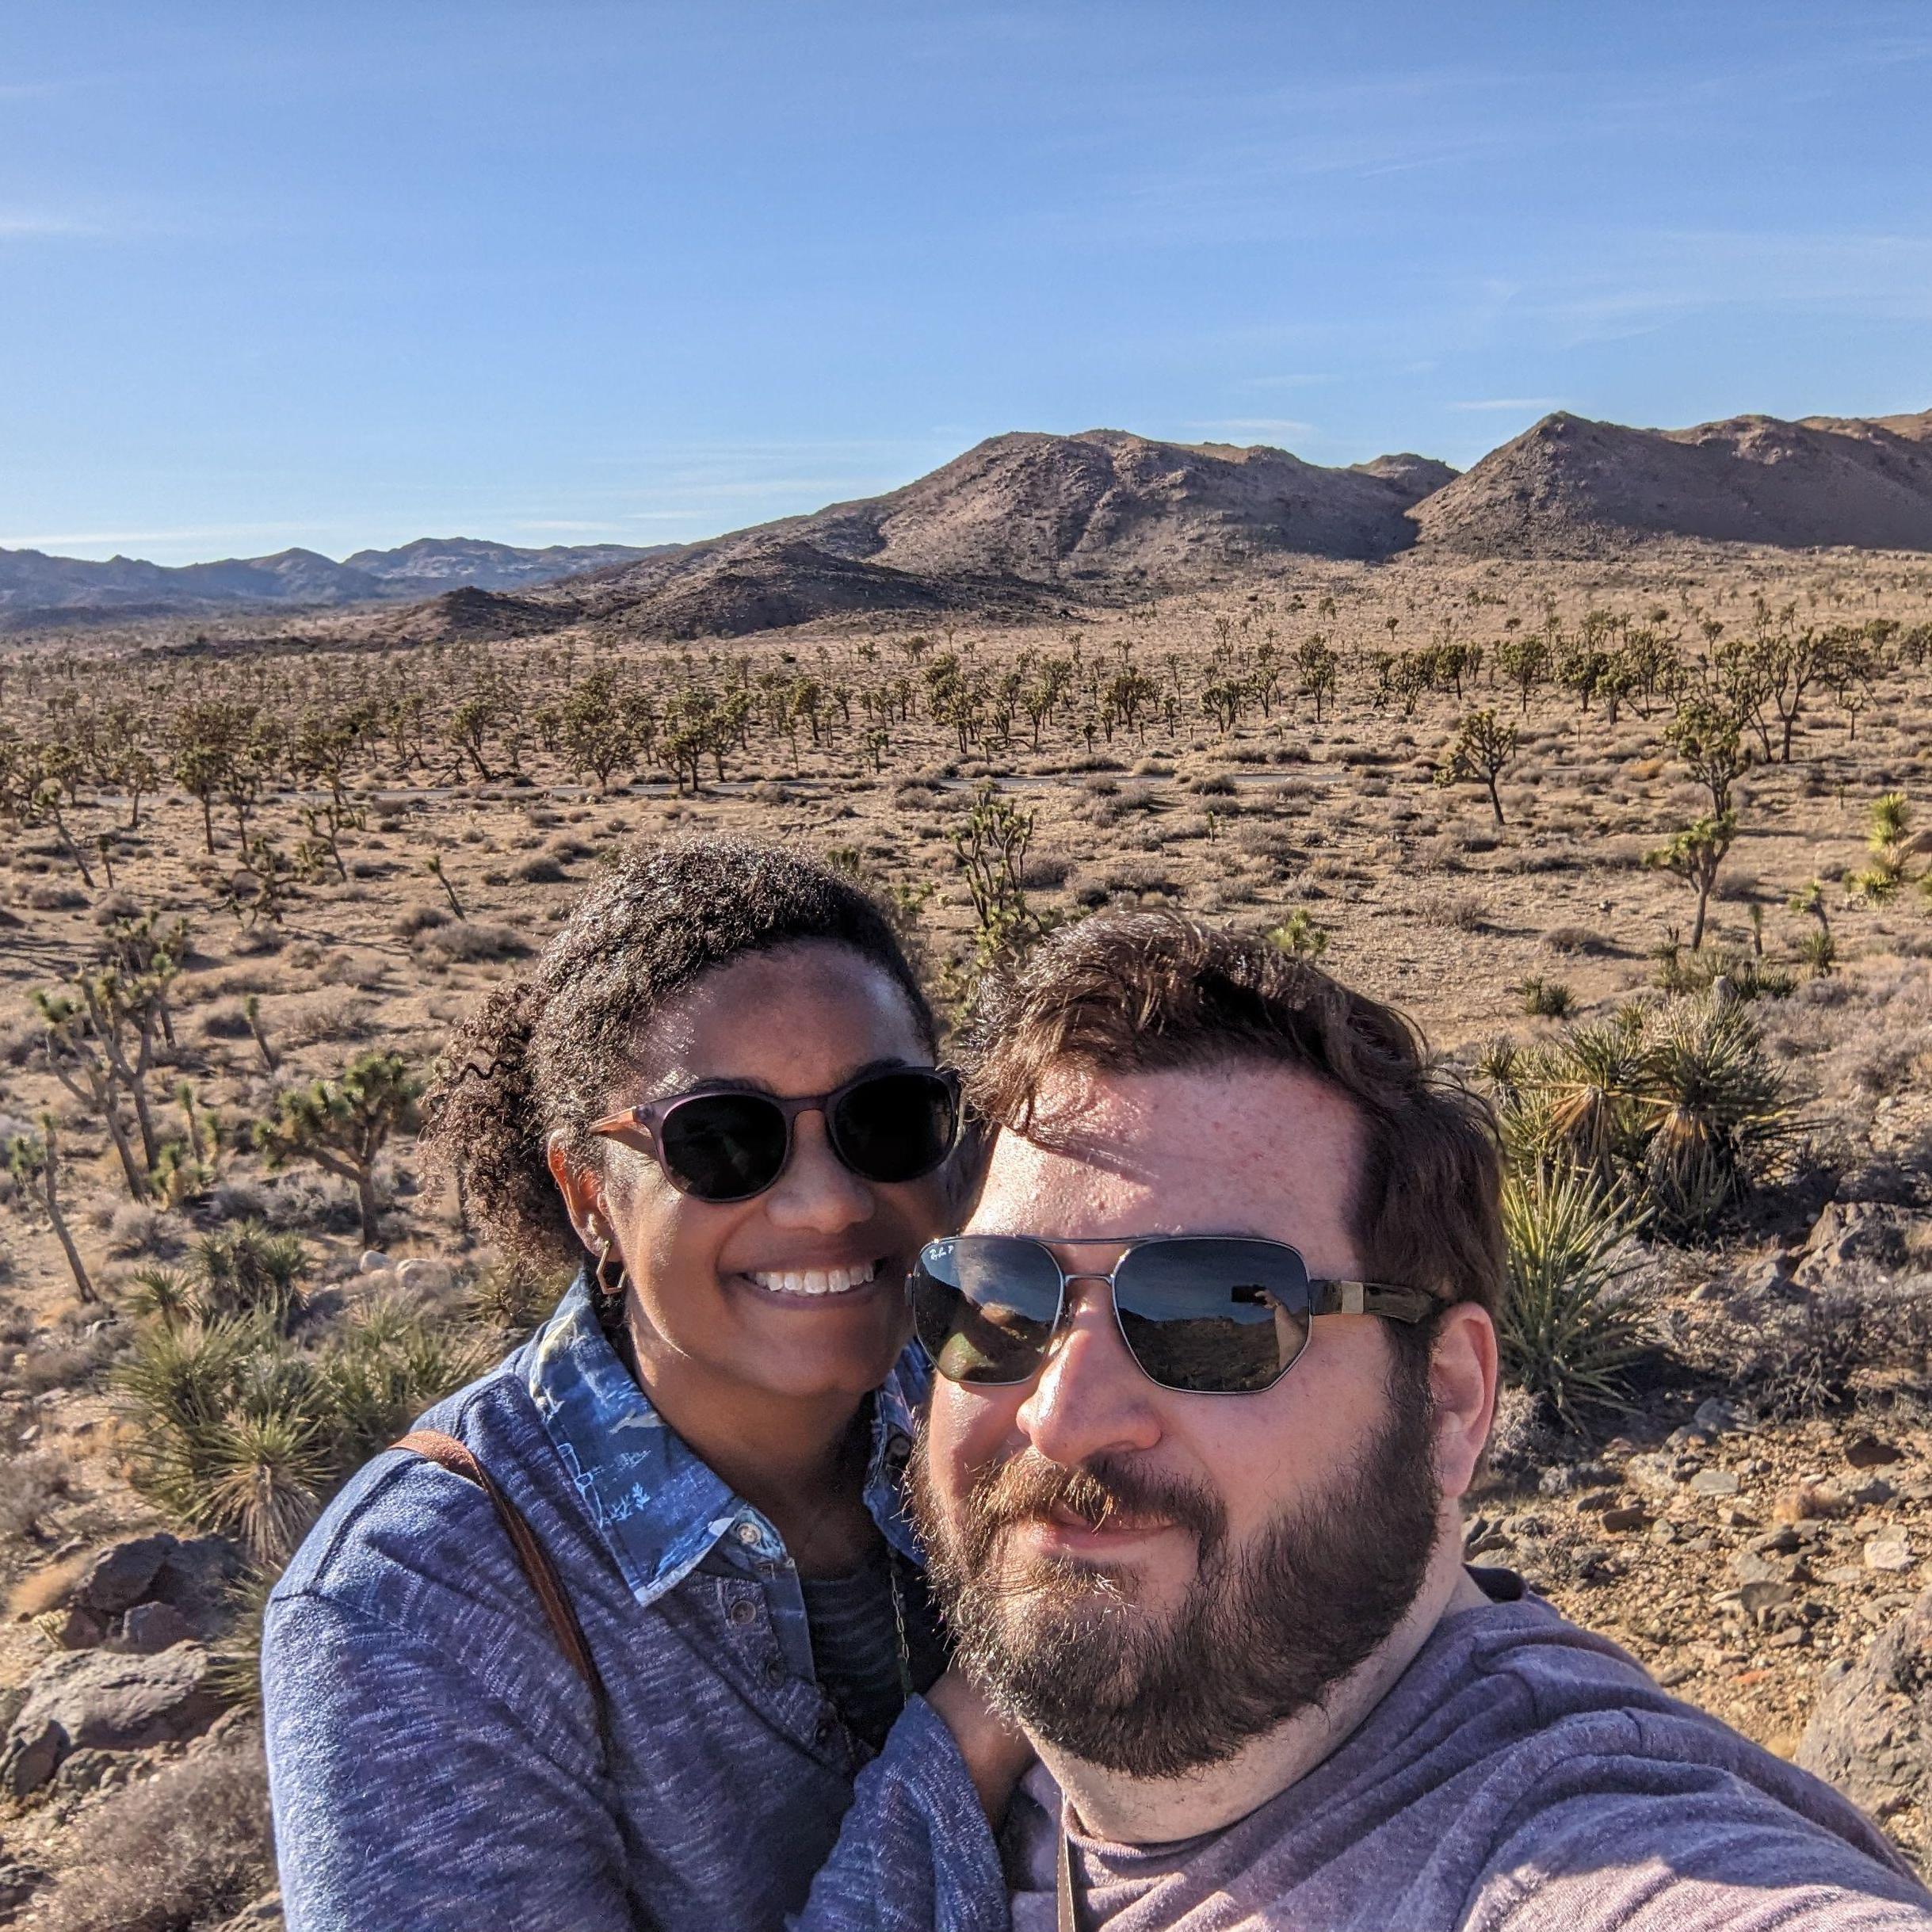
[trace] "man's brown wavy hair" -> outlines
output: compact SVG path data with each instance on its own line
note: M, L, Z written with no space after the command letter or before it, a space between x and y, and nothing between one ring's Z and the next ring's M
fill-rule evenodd
M1050 1075L1064 1069L1105 1075L1204 1070L1228 1063L1264 1063L1296 1069L1323 1081L1349 1102L1363 1126L1361 1164L1347 1218L1364 1270L1373 1279L1431 1289L1447 1303L1472 1301L1495 1314L1506 1262L1499 1207L1501 1160L1493 1117L1485 1102L1432 1061L1419 1031L1405 1017L1258 935L1222 930L1170 912L1097 915L1052 934L985 989L968 1042L969 1100L987 1123L1025 1136ZM1426 1345L1433 1323L1397 1335Z

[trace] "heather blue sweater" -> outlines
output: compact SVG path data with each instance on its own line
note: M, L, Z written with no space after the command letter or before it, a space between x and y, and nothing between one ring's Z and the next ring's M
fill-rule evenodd
M546 1326L502 1365L422 1418L468 1443L533 1528L568 1589L609 1696L609 1762L604 1761L589 1692L562 1655L487 1499L463 1480L413 1457L386 1453L356 1476L307 1538L271 1598L263 1648L269 1768L284 1907L292 1932L753 1932L788 1923L813 1932L1004 1932L1007 1915L997 1852L949 1732L914 1697L873 1762L816 1681L799 1579L771 1523L728 1489L657 1416L598 1327L581 1278ZM917 1555L895 1490L925 1371L910 1354L878 1397L867 1503L895 1548Z

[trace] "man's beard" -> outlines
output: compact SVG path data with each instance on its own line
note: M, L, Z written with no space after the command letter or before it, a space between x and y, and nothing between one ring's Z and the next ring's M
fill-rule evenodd
M1392 1635L1418 1594L1434 1548L1439 1504L1426 1365L1399 1360L1390 1376L1391 1417L1346 1479L1327 1494L1294 1504L1240 1549L1229 1547L1224 1506L1208 1487L1136 1468L1135 1459L1108 1455L1070 1468L1025 1453L980 1471L951 1521L934 1495L922 1430L907 1483L937 1594L964 1663L1001 1712L1035 1737L1094 1766L1140 1779L1166 1778L1231 1759L1243 1746L1323 1701ZM1197 1572L1182 1603L1163 1619L1136 1605L1132 1572L1050 1557L1003 1572L998 1551L1004 1532L1060 1507L1095 1524L1109 1513L1165 1519L1194 1536Z

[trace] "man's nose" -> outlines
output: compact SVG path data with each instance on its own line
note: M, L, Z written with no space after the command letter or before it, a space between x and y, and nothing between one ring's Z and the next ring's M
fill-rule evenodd
M1077 1466L1094 1455L1151 1449L1163 1434L1156 1401L1159 1393L1129 1354L1114 1315L1109 1289L1105 1281L1078 1280L1068 1285L1073 1306L1054 1338L1039 1376L1016 1414L1018 1430L1042 1456L1065 1466Z
M831 1146L822 1112L801 1112L794 1122L792 1154L784 1171L764 1197L765 1212L776 1226L834 1235L872 1218L876 1205L871 1187L840 1160Z

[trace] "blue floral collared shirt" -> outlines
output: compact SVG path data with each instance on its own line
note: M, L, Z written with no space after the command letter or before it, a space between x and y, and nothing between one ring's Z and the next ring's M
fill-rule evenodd
M735 1494L662 1420L613 1349L595 1315L586 1281L581 1277L528 1351L523 1379L558 1454L640 1606L647 1607L715 1554L762 1584L786 1661L801 1678L812 1673L811 1649L799 1576L776 1529L762 1513ZM930 1370L921 1350L907 1348L874 1399L872 1451L864 1499L882 1533L903 1557L922 1561L912 1527L900 1502L899 1483L912 1444L914 1414L926 1396Z
M1005 1932L1006 1906L996 1848L951 1735L922 1698L914 1697L875 1758L815 1677L800 1580L774 1526L712 1472L653 1410L600 1330L581 1277L544 1327L494 1369L421 1418L466 1442L536 1535L567 1589L608 1697L601 1730L586 1686L564 1659L487 1498L456 1476L400 1452L377 1457L333 1501L274 1590L264 1628L265 1718L284 1914L291 1932L463 1932L514 1925L529 1932ZM923 1358L908 1352L876 1399L866 1502L895 1548L918 1555L896 1490L926 1379Z

